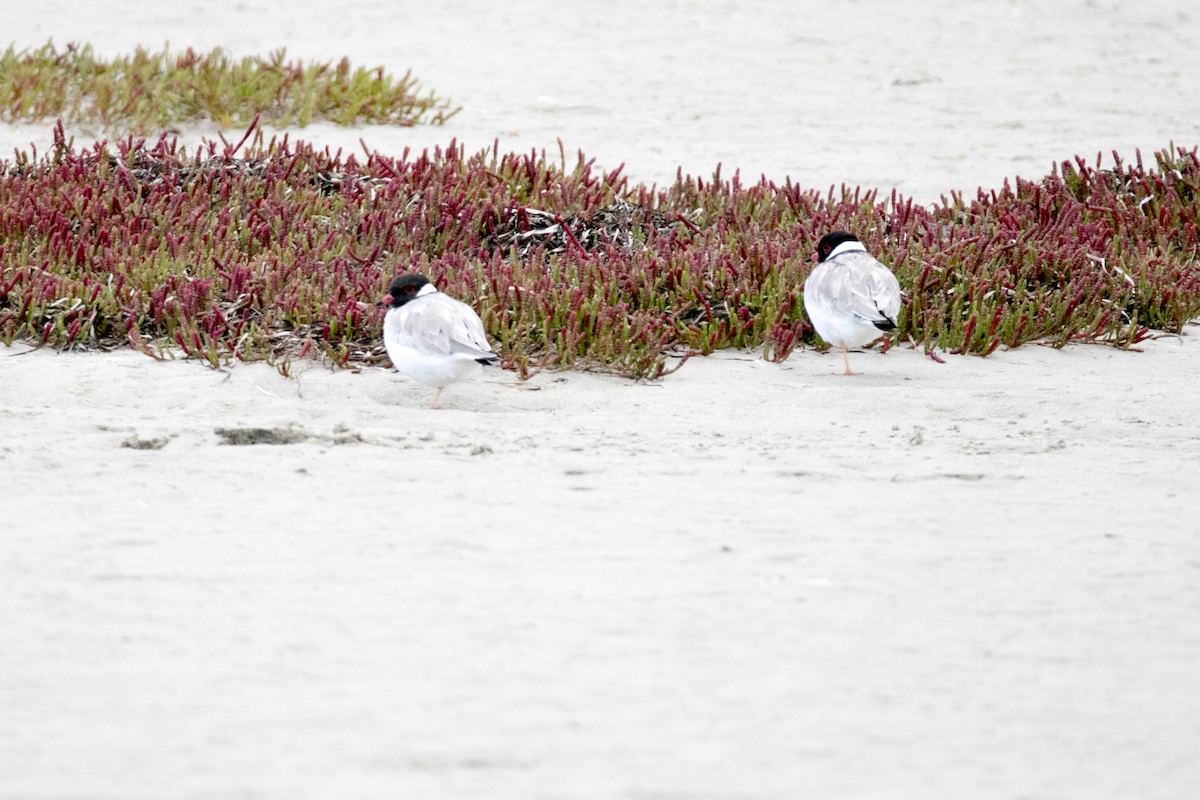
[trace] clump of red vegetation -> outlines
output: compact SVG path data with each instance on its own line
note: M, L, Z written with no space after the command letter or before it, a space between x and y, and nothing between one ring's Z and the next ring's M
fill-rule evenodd
M850 229L896 273L906 294L894 341L981 355L1032 341L1105 343L1127 348L1156 330L1177 331L1200 313L1200 267L1196 263L1200 202L1200 162L1195 148L1163 150L1148 167L1141 159L1104 170L1077 157L1038 181L1018 181L968 200L956 194L930 207L847 188L822 194L784 181L682 177L661 189L630 183L620 169L602 171L581 154L574 164L534 153L466 152L459 145L391 157L372 151L348 155L248 133L241 143L211 142L189 154L167 137L76 149L58 130L52 152L24 154L0 165L0 340L26 340L60 348L132 346L153 354L172 349L215 365L234 359L271 361L285 370L291 358L317 355L339 365L383 361L376 301L394 274L413 269L477 308L506 363L524 373L541 366L584 367L649 378L664 373L671 355L760 347L768 359L784 359L801 342L816 343L799 298L814 244L827 230Z

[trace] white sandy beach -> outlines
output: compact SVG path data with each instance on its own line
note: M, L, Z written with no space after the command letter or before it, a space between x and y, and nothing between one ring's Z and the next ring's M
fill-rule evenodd
M655 384L584 373L544 373L523 384L504 371L445 391L442 410L428 410L432 391L382 369L335 372L312 362L287 379L263 364L220 370L128 352L66 354L0 346L0 800L455 798L1183 800L1200 792L1200 418L1200 326L1131 351L1034 346L938 363L904 347L852 355L859 377L839 377L840 356L799 349L782 365L734 352L696 360ZM6 26L18 45L86 40L110 55L141 45L271 51L406 69L464 108L446 128L338 130L320 125L292 135L356 149L359 137L386 153L463 141L469 149L576 148L645 182L732 170L820 187L847 181L934 201L940 194L1044 174L1058 158L1200 143L1194 96L1200 16L1188 2L1022 2L670 3L346 4L244 2L234 5L47 2ZM48 125L0 127L3 150L50 142ZM218 430L257 428L296 442L228 445Z

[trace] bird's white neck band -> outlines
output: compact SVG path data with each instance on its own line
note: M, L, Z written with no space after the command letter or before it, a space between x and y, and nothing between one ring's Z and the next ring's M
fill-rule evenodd
M856 251L867 252L865 247L860 241L847 241L840 244L832 250L826 258L828 260L844 253Z
M434 293L438 291L432 283L427 283L417 292L416 296L419 297Z

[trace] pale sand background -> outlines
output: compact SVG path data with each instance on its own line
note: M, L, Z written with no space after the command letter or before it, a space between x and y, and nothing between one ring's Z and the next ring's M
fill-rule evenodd
M1200 348L1190 335L1148 342L1143 353L1036 347L937 364L908 349L854 356L862 377L840 379L837 358L802 350L780 366L741 353L697 360L653 386L587 374L544 374L521 386L508 374L448 390L443 411L427 411L430 391L381 370L333 373L316 364L289 381L262 365L223 371L136 355L0 351L0 799L22 798L1080 798L1193 798L1200 787L1200 499L1200 427L1192 400L1200 386ZM554 146L554 137L650 182L724 165L817 186L843 181L899 188L924 200L1016 173L1035 176L1071 153L1200 142L1194 80L1200 24L1189 3L979 3L704 4L349 4L337 12L307 0L290 5L50 3L6 26L17 43L84 39L113 54L138 44L268 49L406 68L466 107L447 130L304 132L320 140L392 149L464 139L470 148ZM217 427L291 425L314 437L301 445L222 446ZM9 144L48 141L47 126L0 130ZM161 450L121 447L162 436Z

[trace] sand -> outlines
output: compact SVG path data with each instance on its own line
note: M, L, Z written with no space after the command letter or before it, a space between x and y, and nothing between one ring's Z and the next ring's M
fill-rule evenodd
M334 372L312 362L287 379L263 364L221 370L127 352L68 354L0 347L0 800L102 798L1046 798L1179 800L1200 788L1200 499L1200 427L1191 400L1200 386L1200 327L1126 351L1032 346L939 364L907 348L852 355L859 377L840 377L840 357L802 349L780 365L737 351L694 360L655 384L585 373L544 373L523 384L504 371L446 391L442 410L427 409L433 392L382 369ZM935 200L939 193L1035 174L1075 152L1197 143L1200 129L1186 105L1200 24L1189 3L977 3L713 4L351 4L337 13L306 0L285 7L247 1L221 13L201 4L54 3L10 24L14 42L86 40L113 54L140 44L270 50L406 67L465 107L447 129L304 131L335 146L362 138L383 150L461 140L471 147L576 147L647 182L715 166L815 185L846 180ZM49 140L44 126L3 128L7 144Z

